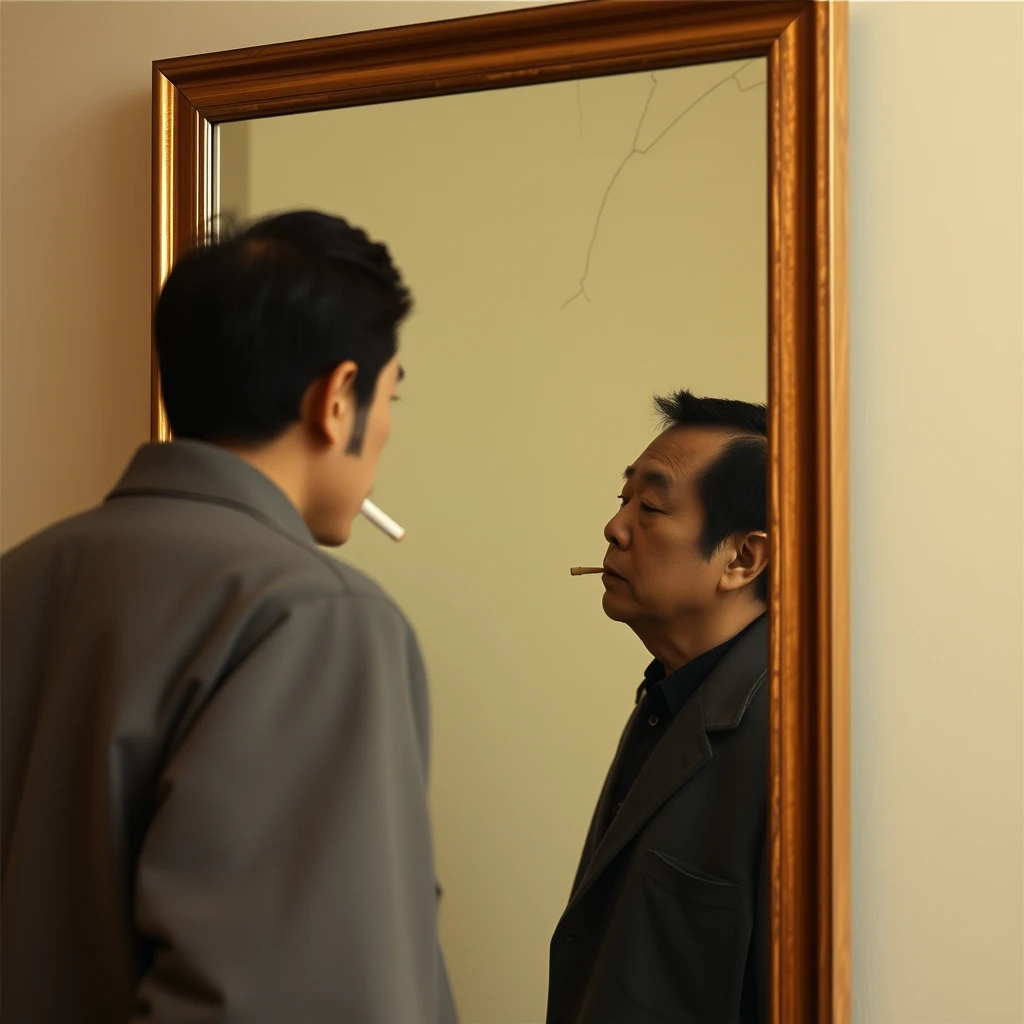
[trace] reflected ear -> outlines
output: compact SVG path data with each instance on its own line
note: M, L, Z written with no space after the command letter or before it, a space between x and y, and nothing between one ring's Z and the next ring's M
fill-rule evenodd
M767 533L762 531L754 531L744 534L738 534L733 537L734 555L724 569L720 583L722 589L729 591L737 591L751 584L768 566L770 545Z
M302 421L315 436L331 445L347 443L356 406L354 385L358 372L357 363L347 360L313 382L304 395L301 410Z

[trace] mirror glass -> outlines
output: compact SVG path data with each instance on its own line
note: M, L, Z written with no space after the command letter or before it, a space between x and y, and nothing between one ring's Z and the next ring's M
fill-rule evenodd
M600 566L607 550L604 527L620 506L624 467L635 462L661 429L652 396L676 392L764 403L767 391L767 146L765 61L702 65L268 118L217 127L217 210L245 219L304 206L338 213L387 244L414 295L416 309L403 328L400 353L406 374L373 500L409 531L398 545L362 520L338 556L375 577L402 607L420 637L431 681L433 722L432 806L441 886L441 935L462 1020L495 1024L544 1020L551 939L568 900L599 794L651 658L632 629L604 614L602 575L570 576L570 566Z

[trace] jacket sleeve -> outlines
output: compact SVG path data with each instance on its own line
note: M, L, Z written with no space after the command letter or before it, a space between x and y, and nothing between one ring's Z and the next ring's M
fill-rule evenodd
M437 902L426 794L427 735L425 677L416 641L401 615L382 598L339 594L289 609L218 686L168 760L160 784L157 807L139 853L134 910L139 931L153 944L153 958L138 987L136 1022L223 1022L345 1021L354 1024L436 1024L448 991L436 931Z

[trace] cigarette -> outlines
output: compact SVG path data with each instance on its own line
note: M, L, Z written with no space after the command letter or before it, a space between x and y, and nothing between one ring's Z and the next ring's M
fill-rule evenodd
M590 574L603 574L605 570L603 567L587 567L577 566L570 569L571 576L578 576Z
M395 541L403 540L406 531L367 498L361 506L361 513L371 522Z

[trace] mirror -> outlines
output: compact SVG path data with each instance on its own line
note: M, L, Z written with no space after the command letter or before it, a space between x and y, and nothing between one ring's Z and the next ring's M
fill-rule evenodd
M616 511L623 473L656 435L652 397L688 388L698 395L765 403L767 396L766 60L752 59L233 122L218 129L219 210L247 219L305 206L340 214L387 243L415 296L415 313L403 328L400 354L406 376L373 499L409 531L399 546L364 521L337 555L383 583L419 633L431 679L434 722L432 798L442 900L441 935L459 1008L468 1021L542 1021L547 993L549 942L568 899L591 815L651 656L628 627L603 614L601 576L570 577L569 566L602 564L605 524ZM767 792L767 762L750 784Z
M215 213L250 217L309 207L338 213L387 244L416 298L399 350L407 374L373 499L409 531L399 546L362 522L338 556L378 579L418 630L430 674L433 709L432 804L441 899L440 934L463 1021L582 1020L553 980L586 959L607 1018L833 1024L848 1020L845 508L844 21L831 4L763 0L760 4L590 1L156 64L154 291ZM658 715L644 703L661 681L645 677L653 651L615 612L615 579L569 575L569 566L595 566L626 542L605 526L634 495L623 475L662 430L651 399L678 391L767 405L770 584L761 640L763 672L730 711L701 691ZM614 903L628 915L648 899L667 933L624 928L614 957L593 951L593 895ZM690 1005L673 965L732 970L715 1004ZM704 934L687 947L692 914L742 921L711 953ZM746 865L739 873L672 846L692 833L724 864L733 854ZM660 739L683 719L697 726L677 759ZM664 811L682 796L704 810L675 820ZM732 757L744 712L747 716L748 760ZM624 778L646 792L636 807L619 800ZM168 436L154 377L154 434ZM730 829L743 804L746 832Z

